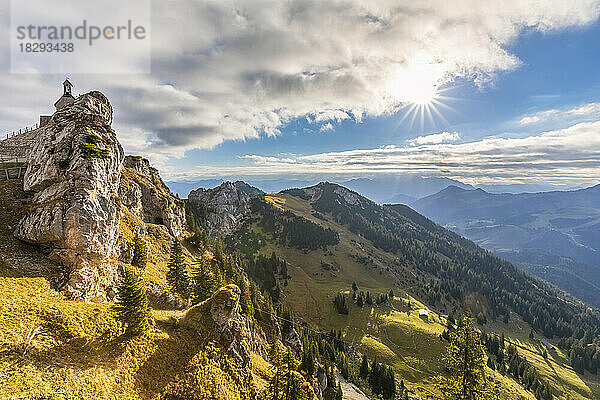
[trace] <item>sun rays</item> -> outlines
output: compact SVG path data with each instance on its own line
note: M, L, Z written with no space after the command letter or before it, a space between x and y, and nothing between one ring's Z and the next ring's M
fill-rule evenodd
M404 112L397 124L398 127L406 121L410 124L409 130L418 122L423 133L426 122L435 129L446 127L450 125L443 114L442 110L457 112L446 103L454 98L448 96L449 87L444 87L443 83L448 81L445 77L445 68L442 64L416 60L410 65L395 72L394 80L391 86L392 95L396 98L400 106L397 112Z
M451 125L444 116L441 110L443 109L449 111L456 112L456 110L445 103L455 98L442 94L448 90L447 88L440 89L434 86L427 87L418 92L414 92L415 96L410 96L400 109L404 114L397 124L399 126L406 121L409 121L409 130L411 130L418 119L421 131L423 133L426 120L432 125L434 129L438 129L438 121L443 122L444 126Z

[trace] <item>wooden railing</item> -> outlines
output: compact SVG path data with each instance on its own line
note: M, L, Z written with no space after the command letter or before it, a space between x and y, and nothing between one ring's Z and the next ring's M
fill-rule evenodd
M2 164L6 163L17 164L26 164L28 160L27 157L21 157L2 154L0 152L0 168L2 168Z
M38 128L39 128L39 124L35 124L30 126L27 126L18 130L8 133L0 135L0 141L19 135L23 133L29 132Z
M16 167L0 169L0 181L5 181L13 179L20 179L24 174L27 167L25 166L18 166Z

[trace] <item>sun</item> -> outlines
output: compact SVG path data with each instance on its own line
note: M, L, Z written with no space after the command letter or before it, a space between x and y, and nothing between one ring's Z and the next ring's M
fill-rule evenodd
M442 79L442 73L438 70L438 66L432 66L428 64L421 64L421 65L398 71L395 82L392 86L393 94L399 103L404 111L404 115L398 123L398 126L408 118L410 122L411 129L417 118L423 131L426 119L436 128L436 120L441 120L447 126L448 122L442 114L440 108L448 109L453 111L453 109L444 103L451 98L444 95L443 93L446 89L439 86Z
M439 94L436 87L430 84L425 84L421 86L417 86L406 92L406 99L408 103L419 105L429 105L433 103L435 99L439 97Z
M421 66L421 68L411 68L403 75L396 88L398 99L405 103L420 105L430 105L435 99L439 97L438 88L438 83L439 77L438 73L427 66Z

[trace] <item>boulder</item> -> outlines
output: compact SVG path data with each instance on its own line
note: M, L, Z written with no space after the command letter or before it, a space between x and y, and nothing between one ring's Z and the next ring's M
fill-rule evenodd
M206 340L215 341L234 359L242 364L245 370L251 370L250 352L252 336L248 330L245 318L239 314L238 310L241 291L236 285L230 284L218 290L207 300L188 309L183 315L180 321L181 326L194 330L198 335Z
M302 340L296 329L292 328L291 330L283 331L281 337L282 342L287 346L291 348L296 358L301 358L303 353L303 345Z

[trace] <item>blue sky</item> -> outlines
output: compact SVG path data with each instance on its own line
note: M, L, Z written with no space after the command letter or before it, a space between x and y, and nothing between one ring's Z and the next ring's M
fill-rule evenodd
M106 94L114 108L114 127L126 152L148 157L167 180L232 179L333 179L412 174L449 177L473 184L508 184L541 183L563 187L578 187L598 183L600 173L600 80L599 76L600 0L556 0L485 2L479 0L427 1L295 0L230 0L167 0L152 3L152 61L150 74L71 74L75 94L98 89ZM0 43L0 92L10 95L0 98L0 133L35 123L39 114L49 113L64 76L37 73L10 75L8 43ZM419 106L435 107L442 116L412 123L405 111ZM105 50L86 56L85 62L118 63L119 59ZM11 30L7 2L0 2L0 31L7 34ZM98 10L98 16L108 17L109 10ZM74 1L64 7L78 7Z
M445 120L434 115L433 122L426 116L424 127L419 124L418 116L412 125L409 118L405 118L406 108L389 116L369 117L360 122L349 120L333 123L333 129L320 133L320 125L308 123L305 117L296 119L283 127L280 135L242 141L229 141L210 149L189 151L184 159L174 160L170 165L192 169L199 163L217 166L248 165L241 157L250 154L275 157L291 153L306 155L327 152L336 152L392 145L402 146L415 137L446 131L459 133L462 141L476 141L488 136L522 137L548 130L567 127L575 121L568 119L553 120L531 126L520 125L518 121L525 115L551 109L566 109L600 101L600 45L600 23L596 22L588 26L572 28L558 32L544 33L535 30L525 33L507 48L521 60L522 64L514 70L499 73L490 85L479 87L467 79L451 83L442 88L444 98L442 102L450 108L438 107ZM600 115L583 115L581 120L600 119ZM202 172L198 170L194 177L203 178ZM237 176L216 176L220 178L231 179Z

